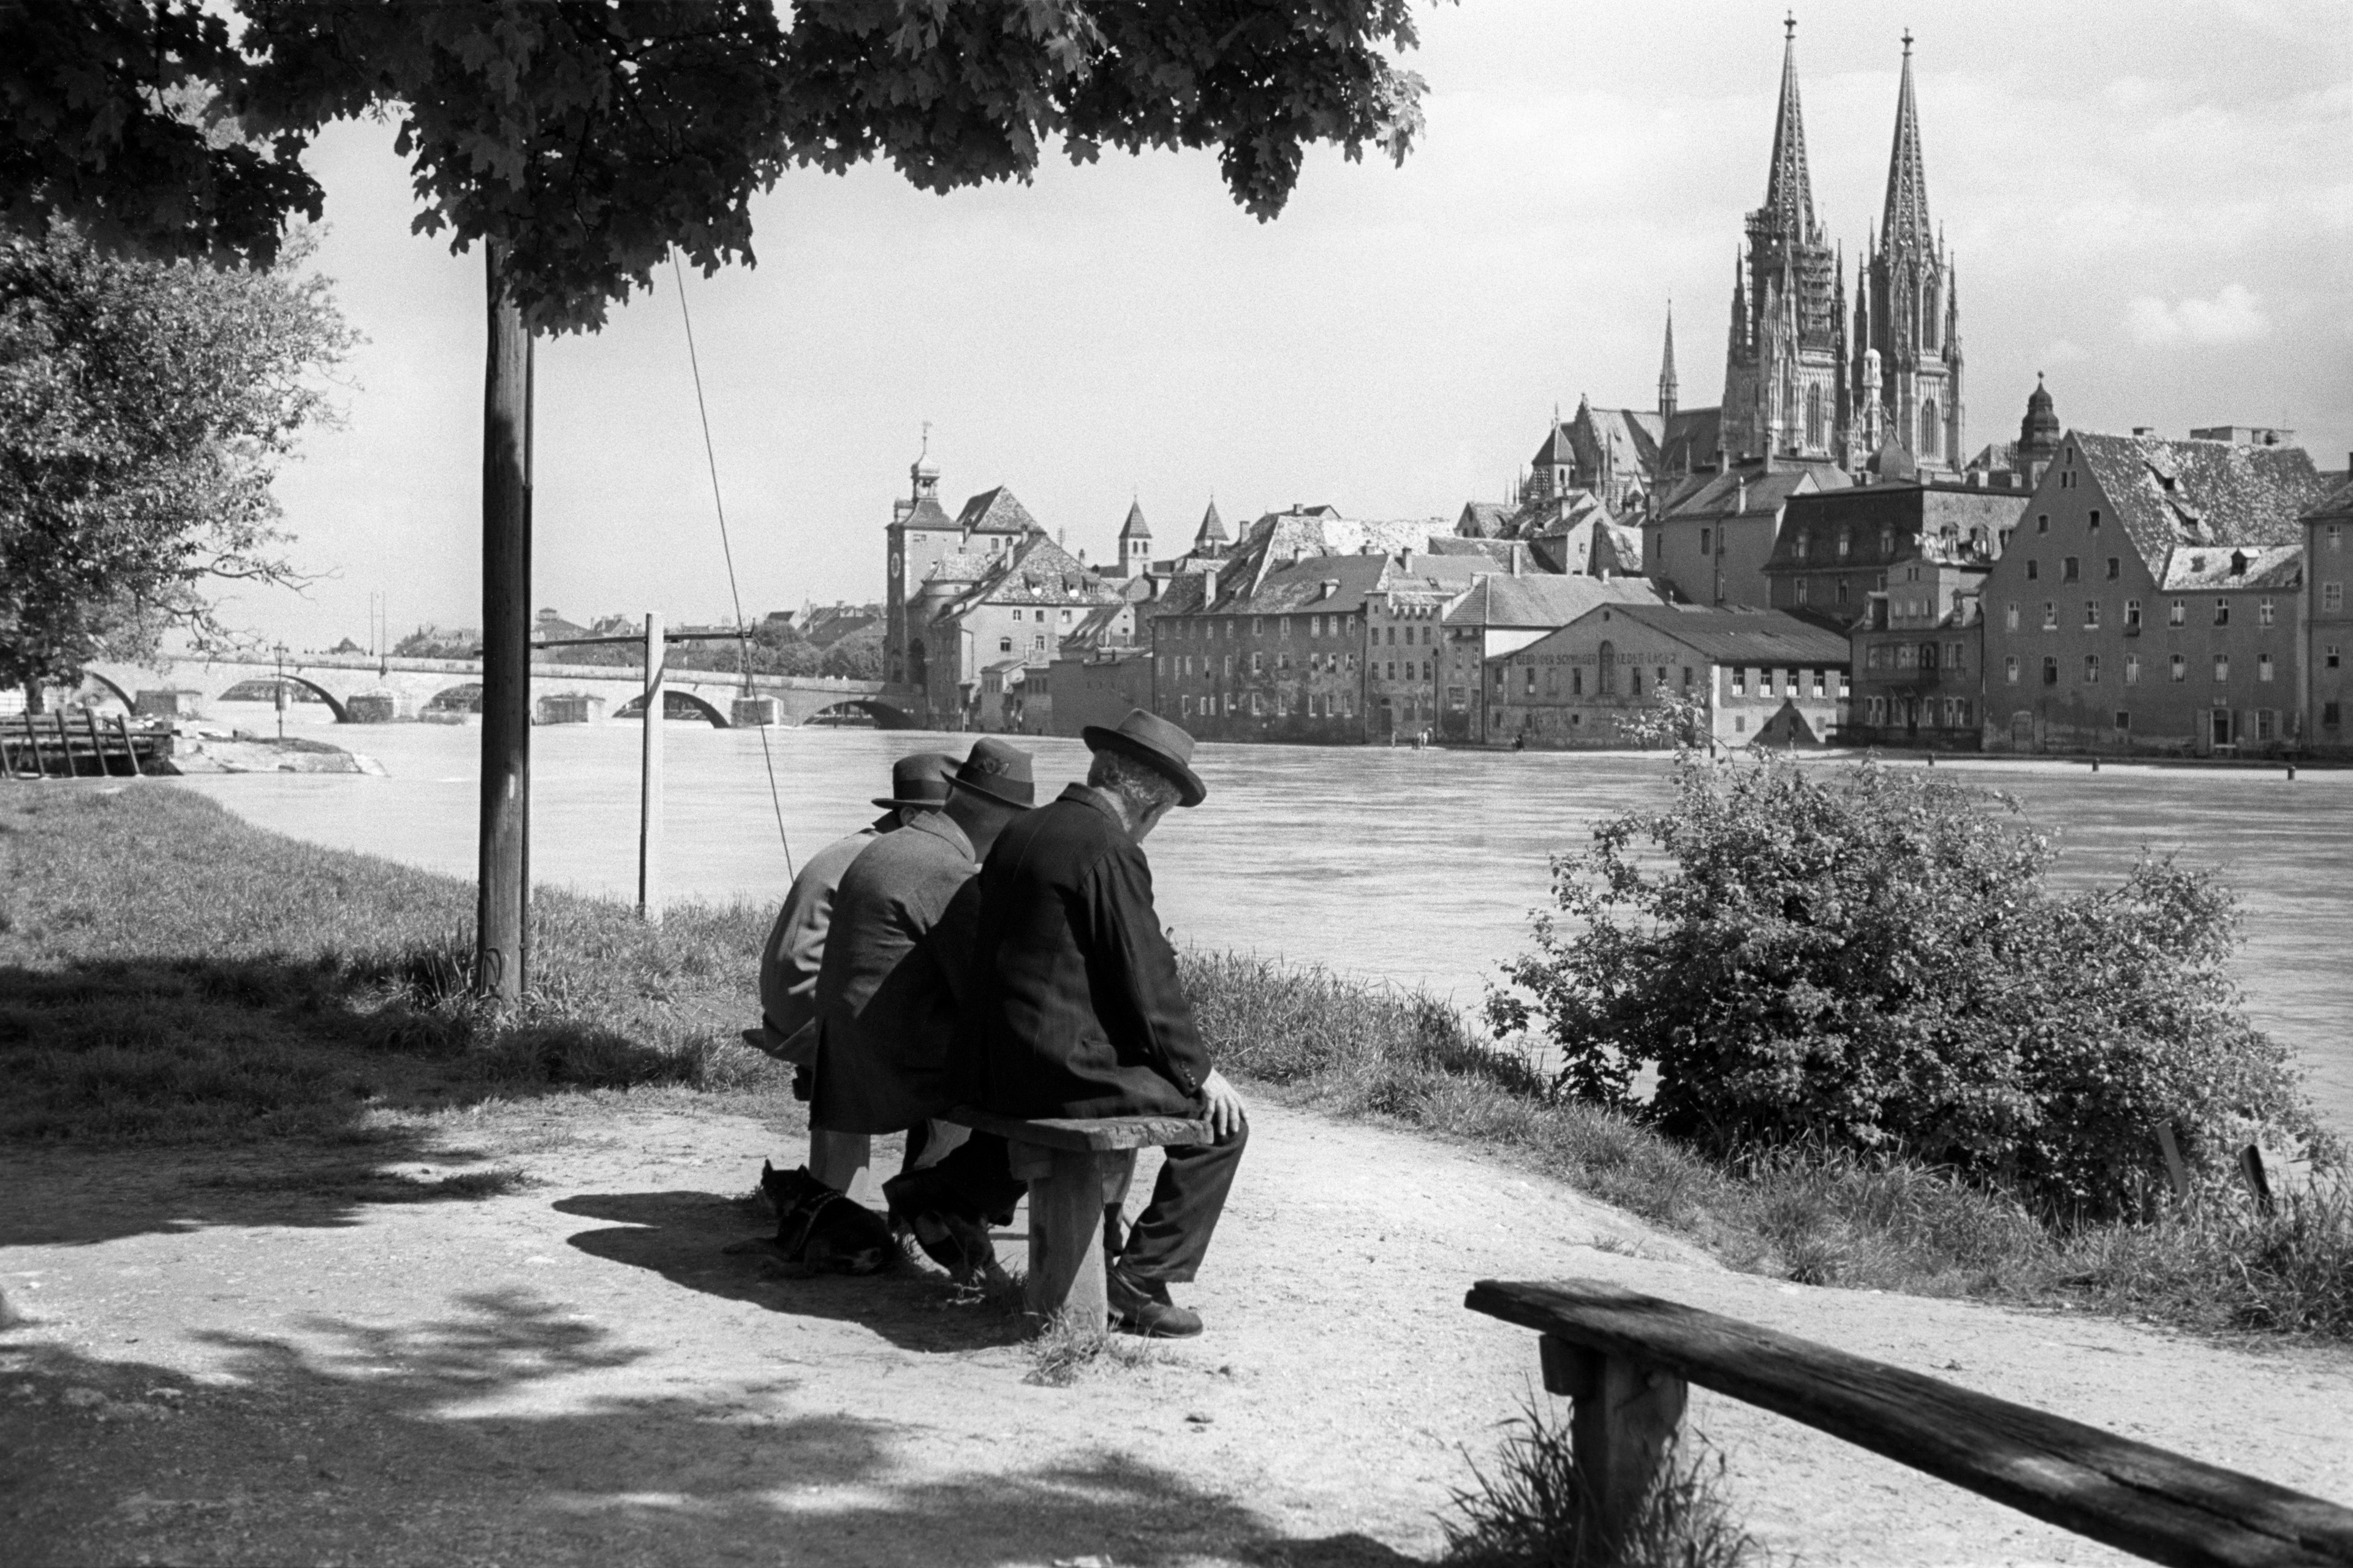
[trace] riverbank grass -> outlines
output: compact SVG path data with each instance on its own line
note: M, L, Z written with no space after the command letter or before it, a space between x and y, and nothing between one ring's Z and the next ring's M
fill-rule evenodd
M24 1148L305 1142L318 1155L270 1154L282 1179L457 1199L468 1187L375 1177L404 1139L484 1103L538 1097L554 1108L623 1090L754 1110L787 1136L806 1123L783 1068L740 1044L770 912L744 906L681 906L650 928L620 905L541 889L534 894L533 994L514 1014L491 1015L469 999L470 888L377 858L311 847L246 825L207 799L161 784L87 782L0 792L0 1066L12 1088L0 1111L0 1139ZM2340 1184L2290 1194L2267 1216L2233 1186L2212 1184L2148 1224L2054 1226L2003 1194L1915 1163L1870 1164L1850 1156L1706 1157L1626 1116L1562 1098L1532 1062L1490 1047L1438 1000L1244 956L1189 953L1185 972L1216 1059L1283 1102L1440 1136L1556 1178L1706 1246L1735 1267L1813 1283L2068 1306L2198 1328L2353 1338L2353 1195Z

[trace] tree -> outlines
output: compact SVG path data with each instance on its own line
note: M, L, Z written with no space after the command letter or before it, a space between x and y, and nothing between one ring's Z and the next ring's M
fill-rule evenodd
M2235 900L2214 876L2150 858L2115 887L2063 895L2045 889L2051 843L2016 820L2016 807L1926 773L1863 763L1820 775L1781 757L1713 768L1686 752L1677 761L1672 809L1624 815L1597 826L1591 849L1554 859L1555 913L1536 918L1536 950L1505 965L1514 990L1490 994L1489 1022L1514 1032L1538 1020L1560 1051L1562 1091L1649 1116L1664 1131L1720 1149L1795 1142L1929 1160L2009 1184L2057 1212L2113 1213L2165 1175L2158 1128L2174 1126L2191 1157L2220 1165L2263 1127L2307 1137L2314 1130L2284 1048L2247 1024L2227 970L2235 944ZM1655 1095L1638 1106L1629 1088L1641 1066L1656 1068Z
M1263 220L1281 211L1312 142L1403 157L1419 127L1422 84L1383 53L1416 43L1408 0L799 0L784 27L768 0L242 0L244 56L218 72L242 131L264 131L286 149L332 119L378 111L396 115L421 208L416 226L485 253L489 314L484 417L484 705L476 986L512 1001L523 984L524 816L528 800L528 346L532 331L592 329L675 247L705 271L751 256L749 197L795 163L839 172L885 156L915 184L936 191L1032 174L1050 139L1083 163L1105 147L1214 147L1235 198Z
M0 680L24 688L37 710L42 683L73 683L94 658L143 658L170 629L209 641L222 635L206 590L212 583L291 581L270 479L300 432L332 415L316 376L340 361L353 342L319 278L295 276L299 247L276 270L110 258L61 223L44 237L0 239Z
M817 672L827 676L862 680L881 680L883 677L883 638L881 627L870 626L840 638L825 649Z

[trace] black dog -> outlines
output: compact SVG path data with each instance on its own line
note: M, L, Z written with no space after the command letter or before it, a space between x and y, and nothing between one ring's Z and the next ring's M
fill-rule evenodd
M806 1166L789 1173L779 1172L765 1160L760 1185L780 1216L776 1246L786 1260L829 1271L860 1276L877 1272L900 1255L890 1227L881 1216L816 1178Z

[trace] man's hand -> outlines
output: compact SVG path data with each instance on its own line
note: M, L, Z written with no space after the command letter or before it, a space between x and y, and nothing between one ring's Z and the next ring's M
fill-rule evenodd
M1207 1106L1208 1117L1215 1135L1220 1142L1230 1136L1245 1124L1246 1108L1240 1095L1219 1070L1212 1068L1203 1083L1201 1092Z

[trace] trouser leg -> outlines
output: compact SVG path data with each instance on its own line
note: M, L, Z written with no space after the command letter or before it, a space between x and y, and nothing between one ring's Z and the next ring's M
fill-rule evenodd
M894 1215L910 1215L929 1212L955 1214L1000 1225L1009 1223L1015 1206L1024 1194L1026 1184L1011 1176L1008 1142L1000 1136L975 1131L937 1163L902 1173L885 1184L885 1193Z
M1138 1282L1186 1282L1194 1279L1227 1199L1247 1142L1247 1126L1237 1126L1228 1136L1208 1145L1166 1148L1150 1203L1132 1226L1117 1262L1121 1271Z
M871 1162L871 1139L868 1134L837 1132L812 1127L810 1133L809 1171L820 1181L839 1191L855 1195L853 1190L866 1175Z

